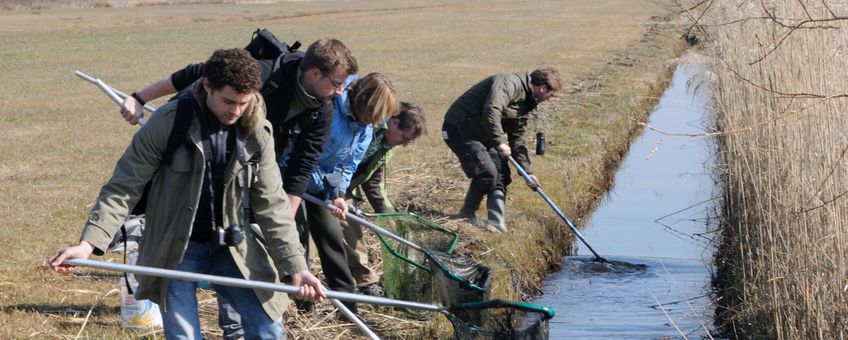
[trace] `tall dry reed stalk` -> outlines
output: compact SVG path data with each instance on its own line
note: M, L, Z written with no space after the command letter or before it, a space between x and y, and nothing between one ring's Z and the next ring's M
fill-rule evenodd
M848 98L838 96L848 94L848 5L843 1L750 0L746 1L708 1L691 12L697 15L707 9L700 22L707 52L713 57L713 95L718 128L725 133L718 138L723 166L723 243L717 256L718 321L728 337L735 338L808 339L843 339L848 337L848 251L846 240L848 217Z

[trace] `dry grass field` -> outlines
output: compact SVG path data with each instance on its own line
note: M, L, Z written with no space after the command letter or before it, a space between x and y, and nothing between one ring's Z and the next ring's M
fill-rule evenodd
M717 318L728 337L747 339L844 339L848 334L848 287L846 233L848 214L845 196L848 185L845 132L848 127L848 81L845 77L848 9L844 2L829 1L757 0L719 3L710 8L701 24L706 33L707 51L713 58L713 88L718 125L724 133L719 140L724 173L722 177L724 214L723 243L717 257L719 292Z
M492 267L496 273L493 296L516 300L538 292L537 284L546 273L556 268L572 237L536 195L516 180L507 203L511 234L502 236L485 233L445 217L458 209L467 184L453 156L441 140L439 130L446 107L470 85L490 74L554 66L563 72L567 85L560 97L540 107L541 122L532 128L547 133L548 154L532 159L547 194L577 222L594 207L602 192L610 185L612 170L637 129L635 123L648 113L668 78L669 67L682 48L678 24L666 16L676 11L668 2L645 0L493 1L400 1L374 0L123 7L97 6L85 9L59 9L48 6L0 11L0 136L0 302L0 338L135 338L147 332L121 330L118 326L117 274L86 270L65 277L47 270L43 262L57 247L75 242L88 210L136 128L123 123L114 104L93 86L74 77L74 70L85 71L129 93L191 62L203 60L217 47L243 47L256 27L267 27L284 40L308 43L328 35L344 41L360 61L362 74L378 70L391 76L404 100L420 103L428 113L430 134L398 153L390 167L388 184L396 205L424 214L462 234L459 252ZM365 319L386 326L389 335L445 337L445 321L435 323L395 318L390 310L365 308ZM351 337L354 327L339 323L323 326L329 315L288 317L291 338ZM216 337L215 325L209 325L207 336Z

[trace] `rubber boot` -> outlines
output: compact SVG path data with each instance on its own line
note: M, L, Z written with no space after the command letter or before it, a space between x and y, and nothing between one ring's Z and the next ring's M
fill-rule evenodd
M493 228L505 234L508 230L505 221L505 195L504 190L496 189L489 192L487 198L488 221L487 222L486 229Z
M485 223L476 216L476 212L481 202L485 192L476 188L474 185L470 185L465 197L463 206L459 212L458 217L466 219L473 225L479 228L485 228Z

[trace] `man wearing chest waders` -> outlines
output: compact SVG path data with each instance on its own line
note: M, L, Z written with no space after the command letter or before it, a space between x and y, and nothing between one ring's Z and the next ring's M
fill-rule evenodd
M540 185L533 173L524 139L528 120L536 116L531 114L538 104L552 98L562 87L562 77L555 68L542 68L529 73L507 73L490 76L470 88L451 105L446 114L442 129L443 138L449 147L457 156L464 172L471 181L458 216L466 219L475 226L492 231L506 233L508 229L505 220L505 203L506 187L511 181L507 158L512 155L530 175L532 182L527 185L534 189ZM484 196L487 197L488 220L484 222L476 217L476 212Z

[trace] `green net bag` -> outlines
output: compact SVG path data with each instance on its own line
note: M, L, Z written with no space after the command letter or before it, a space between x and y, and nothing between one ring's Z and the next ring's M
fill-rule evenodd
M422 302L430 302L435 301L435 294L433 289L430 268L426 265L425 254L396 241L378 234L382 247L384 271L383 275L384 285L387 296L392 298ZM404 212L400 213L388 213L380 214L373 220L376 224L409 241L414 244L428 250L451 253L458 242L458 237L456 233L430 221L413 214Z
M428 251L426 255L428 264L433 274L433 279L442 304L446 306L455 306L463 303L488 300L492 281L492 273L491 269L464 257L437 251Z
M545 340L549 338L549 325L548 320L554 317L555 313L552 309L522 302L515 302L497 299L486 301L465 303L451 308L448 318L454 327L454 339L461 339L485 340L494 339ZM470 315L482 315L482 317L472 320L464 319L461 315Z

